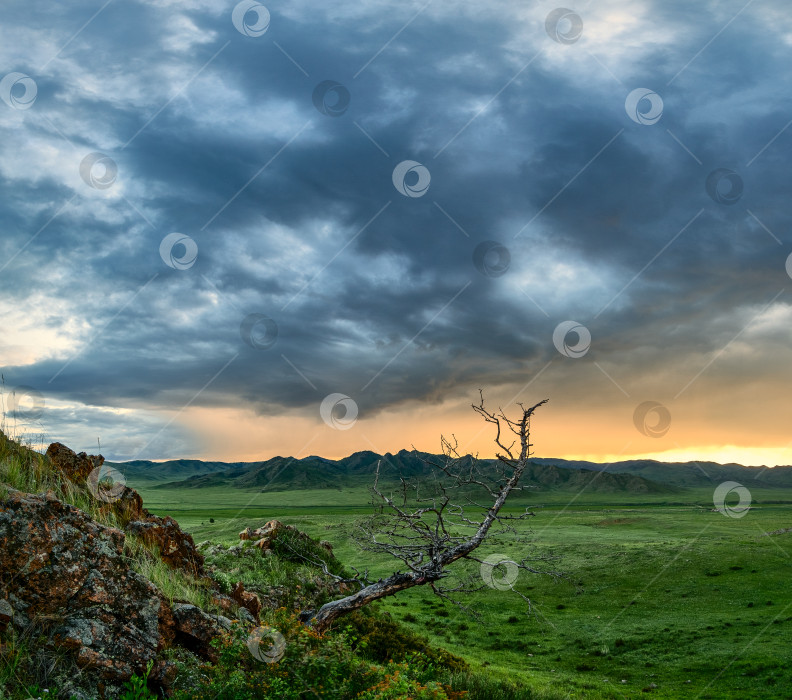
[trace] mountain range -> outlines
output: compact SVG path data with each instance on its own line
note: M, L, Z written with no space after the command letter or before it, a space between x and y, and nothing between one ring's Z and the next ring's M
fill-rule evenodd
M227 486L246 490L273 491L311 489L333 489L371 485L378 461L381 463L381 478L385 481L397 481L400 475L407 478L428 476L434 471L425 460L438 459L437 455L415 451L402 450L395 454L380 455L370 451L360 451L337 461L312 455L304 458L278 457L256 462L219 462L195 460L174 460L159 462L140 460L110 464L123 473L129 483L143 482L161 489ZM734 481L752 488L792 488L792 467L748 467L732 463L699 462L669 463L643 459L604 464L592 462L547 458L533 458L527 469L522 484L538 491L586 490L596 493L672 494L688 488L714 487L725 481ZM492 469L495 460L478 460L483 470Z

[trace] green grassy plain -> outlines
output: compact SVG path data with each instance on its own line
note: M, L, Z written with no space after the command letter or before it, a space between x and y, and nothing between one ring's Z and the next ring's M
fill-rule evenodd
M532 600L531 611L516 593L488 588L464 599L481 616L477 619L434 596L430 589L416 588L377 604L380 608L440 646L497 675L524 680L536 698L628 698L652 696L666 698L792 698L792 533L765 534L792 526L792 490L753 491L754 508L738 519L712 511L712 491L703 490L651 497L631 494L597 495L558 493L530 494L525 501L536 514L525 526L535 552L557 556L553 567L567 574L562 580L521 572L514 587ZM354 520L370 512L365 491L356 489L252 493L231 488L161 490L143 482L129 484L141 491L146 506L155 513L173 515L198 541L237 542L237 532L275 517L333 545L337 556L346 564L370 569L375 576L392 570L392 563L355 549L347 533ZM528 553L526 544L506 541L485 551L516 559Z

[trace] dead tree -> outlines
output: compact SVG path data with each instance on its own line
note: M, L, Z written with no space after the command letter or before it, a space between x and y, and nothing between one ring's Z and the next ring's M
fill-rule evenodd
M489 563L474 556L474 552L487 540L492 540L495 528L515 532L509 521L520 520L533 513L509 515L500 512L510 495L521 488L519 484L531 457L530 420L533 414L547 399L527 408L520 403L521 414L516 421L508 418L501 409L495 414L485 408L483 396L480 391L480 402L471 406L497 432L494 440L499 450L494 461L459 455L457 441L441 438L443 453L440 458L427 461L435 478L428 484L399 478L399 497L386 493L388 489L380 484L380 463L377 468L373 492L379 512L357 525L355 538L363 550L387 554L402 562L406 568L376 581L370 579L367 572L359 572L351 579L333 576L339 581L359 586L358 591L343 598L326 603L317 610L304 610L300 616L303 622L321 633L338 618L377 600L418 585L430 585L436 595L458 602L451 595L480 589L465 583L452 587L444 587L440 582L450 575L449 566L460 560L471 560L485 566ZM538 573L527 558L519 562L509 561L509 565L530 572ZM332 575L324 565L324 573Z

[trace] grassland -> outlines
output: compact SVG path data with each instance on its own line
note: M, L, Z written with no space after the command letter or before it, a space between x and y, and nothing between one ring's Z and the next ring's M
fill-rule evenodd
M616 698L653 696L667 698L792 698L792 533L768 534L792 526L792 491L754 491L755 507L739 520L712 511L712 491L702 490L667 496L536 494L530 497L537 515L529 520L534 551L558 557L554 566L567 574L562 580L522 573L514 587L532 599L531 612L514 592L486 589L465 601L480 613L478 620L418 587L380 603L380 609L472 663L500 676L523 679L533 690L532 698ZM354 548L347 533L350 523L369 512L365 491L352 489L251 494L233 488L162 490L144 482L135 484L151 511L172 515L200 541L235 542L240 529L274 517L333 543L337 556L347 564L369 567L375 574L391 571L388 560L374 560ZM524 544L506 542L491 550L513 559L526 553Z

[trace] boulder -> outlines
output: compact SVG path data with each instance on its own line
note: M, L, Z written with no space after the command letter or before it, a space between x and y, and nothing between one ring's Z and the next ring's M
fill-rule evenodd
M208 614L195 605L185 603L174 603L172 607L176 633L176 643L192 651L201 657L212 662L217 662L217 652L210 646L210 642L224 632L231 629L232 624L231 620L223 616Z
M156 547L162 560L171 567L180 569L196 577L202 577L204 573L204 557L198 552L191 535L183 531L175 520L169 516L162 518L148 514L145 520L138 520L130 521L126 527L126 532L137 536L149 547Z
M84 451L78 454L60 442L49 444L46 454L54 468L62 473L71 481L77 484L85 483L87 477L95 468L103 466L104 458L100 455L87 455Z
M132 675L145 673L146 665L167 642L168 606L154 585L130 569L123 551L125 536L121 531L100 525L84 512L58 500L52 492L36 495L11 490L0 503L0 588L13 612L13 624L21 629L35 623L54 645L72 651L79 666L92 669L100 678L111 681L124 681Z

